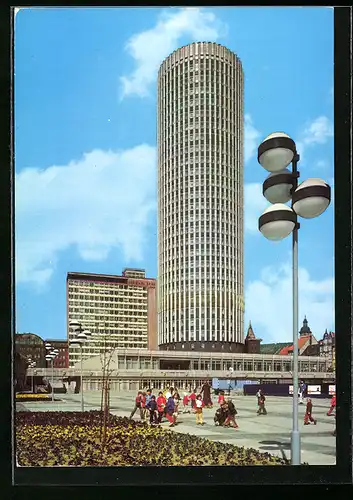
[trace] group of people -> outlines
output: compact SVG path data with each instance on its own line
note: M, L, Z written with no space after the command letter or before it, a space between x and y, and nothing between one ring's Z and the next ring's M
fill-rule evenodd
M236 414L237 416L237 411L233 402L229 397L226 401L224 391L221 391L218 398L218 404L220 405L215 414L214 419L215 425L226 427L230 427L231 426L235 428L239 427L235 419Z
M206 381L198 394L196 389L184 393L181 401L181 398L177 390L171 387L159 392L157 398L153 393L152 388L145 391L139 391L135 399L135 405L131 413L130 418L139 410L141 421L148 421L152 425L160 425L164 417L172 427L176 425L180 407L182 402L181 413L187 413L194 412L197 425L204 425L203 416L203 408L213 408L211 393L211 385ZM225 396L224 391L220 391L218 399L219 406L215 414L214 419L215 425L226 427L239 427L235 419L237 411L231 399L225 400ZM317 424L317 420L313 416L313 401L308 397L306 404L306 409L304 417L304 425ZM256 393L258 409L257 415L267 415L267 410L265 406L266 397L261 389ZM330 408L326 414L330 417L336 406L336 395L334 394L332 398ZM305 393L304 383L300 388L300 403L301 403ZM334 429L334 436L336 432Z
M161 424L164 416L169 422L171 427L176 426L181 400L178 391L171 387L164 392L160 390L157 397L152 393L152 389L147 389L147 391L139 391L135 399L135 405L131 413L130 417L131 419L139 409L141 421L149 421L151 425L156 425ZM182 401L183 405L182 413L191 412L188 410L189 402L191 405L191 409L195 412L197 424L203 425L203 407L210 406L210 402L207 398L207 389L206 392L206 397L203 398L201 393L197 395L195 389L189 393L185 393Z
M164 417L169 422L171 427L177 425L177 418L180 410L184 413L189 413L192 411L195 415L197 425L204 425L203 416L203 408L213 408L211 393L211 387L209 382L205 382L199 393L194 389L184 393L182 400L177 390L172 387L168 388L164 391L159 391L158 396L154 395L152 389L148 389L145 391L138 391L135 401L134 407L130 415L131 420L138 409L141 420L146 422L147 420L152 425L157 425L161 424ZM182 401L182 410L180 407Z

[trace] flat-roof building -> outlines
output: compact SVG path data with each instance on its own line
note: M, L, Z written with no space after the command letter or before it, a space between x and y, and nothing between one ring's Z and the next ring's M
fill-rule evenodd
M76 320L80 322L83 328L89 330L92 334L87 342L83 347L83 357L87 358L98 354L105 350L110 350L115 348L130 349L157 349L156 300L156 279L146 278L145 270L125 268L121 276L86 273L69 272L67 276L67 337L69 341L74 338L74 334L69 328L69 320ZM78 348L69 344L69 363L70 367L79 361L81 355Z

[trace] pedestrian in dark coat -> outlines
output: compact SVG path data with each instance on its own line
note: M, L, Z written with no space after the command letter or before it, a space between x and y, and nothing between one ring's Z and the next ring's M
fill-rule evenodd
M308 399L307 402L306 408L306 412L304 418L304 425L309 425L311 421L312 422L313 422L315 426L317 422L313 417L312 415L312 411L313 405L311 399Z
M267 415L267 411L265 407L265 403L266 399L264 394L263 393L261 389L258 394L258 406L259 406L257 414L259 415L264 414L262 415Z
M206 381L203 385L201 389L200 393L203 394L203 400L205 407L212 408L213 405L211 397L211 387L208 381Z
M150 425L158 423L158 407L155 396L153 395L152 394L151 398L147 404L146 407L149 411L150 415Z
M166 414L165 412L166 417L170 423L171 428L172 427L175 425L174 420L173 414L175 409L175 401L173 397L171 396L170 396L167 402L166 407Z

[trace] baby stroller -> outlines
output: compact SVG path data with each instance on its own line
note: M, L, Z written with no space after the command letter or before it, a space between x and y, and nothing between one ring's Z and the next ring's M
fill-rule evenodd
M216 412L214 417L214 421L216 426L222 426L224 423L226 419L227 415L227 413L225 409L221 407L222 408L218 408Z

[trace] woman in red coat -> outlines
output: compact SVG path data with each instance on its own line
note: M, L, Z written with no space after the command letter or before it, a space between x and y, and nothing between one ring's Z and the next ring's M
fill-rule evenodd
M331 400L331 404L330 408L327 413L327 416L330 416L335 408L336 406L336 396L334 393Z
M218 399L218 403L221 407L224 404L225 400L225 396L224 391L220 391Z
M161 423L165 408L166 404L166 399L164 396L162 391L160 391L156 401L157 402L158 418L157 422L160 424Z
M196 390L193 390L189 397L189 398L191 402L191 408L194 409L195 409L196 397Z
M312 409L313 407L311 399L308 399L307 402L306 408L306 412L304 418L304 425L309 425L311 421L312 422L313 422L315 426L317 422L312 416Z

